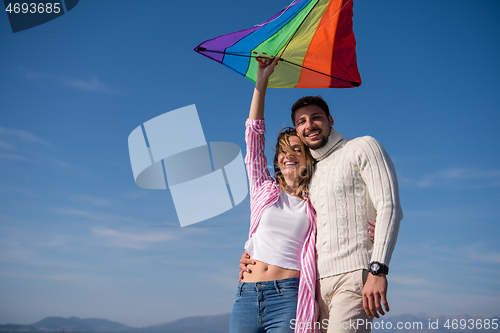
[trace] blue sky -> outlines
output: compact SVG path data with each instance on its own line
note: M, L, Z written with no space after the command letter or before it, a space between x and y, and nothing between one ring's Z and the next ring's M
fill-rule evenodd
M289 4L281 1L149 1L85 0L61 18L13 35L6 14L0 15L0 258L0 324L11 323L29 324L48 316L100 317L135 326L158 324L187 316L230 313L237 285L238 263L249 228L249 199L222 215L181 229L169 191L144 190L135 185L128 155L127 137L141 123L166 112L195 103L207 141L234 142L244 149L244 128L254 83L191 50L201 41L258 24ZM432 315L467 313L487 316L500 315L500 221L498 211L500 196L500 156L499 152L500 70L500 3L496 1L356 1L354 5L354 30L357 41L358 65L364 85L354 89L272 89L268 92L266 119L271 145L282 125L290 126L289 109L295 100L305 95L321 95L330 103L336 130L348 137L371 135L378 139L390 154L397 170L404 216L389 275L389 302L392 314L421 313Z

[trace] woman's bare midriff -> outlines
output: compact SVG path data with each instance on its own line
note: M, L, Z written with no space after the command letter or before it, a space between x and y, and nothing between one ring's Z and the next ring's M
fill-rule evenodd
M255 265L246 265L251 271L251 273L244 272L242 282L256 282L277 280L295 277L300 277L300 271L282 268L277 266L264 263L265 262L258 261L252 258L256 263Z

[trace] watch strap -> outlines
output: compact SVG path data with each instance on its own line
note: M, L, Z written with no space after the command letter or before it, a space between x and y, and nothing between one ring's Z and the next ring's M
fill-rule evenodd
M374 275L381 273L388 275L389 270L388 266L379 262L375 261L374 261L369 264L369 268L368 271Z

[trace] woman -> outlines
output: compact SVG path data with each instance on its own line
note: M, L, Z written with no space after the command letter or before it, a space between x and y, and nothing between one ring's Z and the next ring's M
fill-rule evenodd
M312 328L316 319L317 307L315 300L316 265L315 260L315 213L307 197L307 187L311 173L312 157L293 129L289 128L281 132L278 138L274 163L276 179L272 178L268 171L264 150L265 146L264 103L268 81L279 59L259 59L258 73L248 120L246 122L246 132L247 154L245 160L249 177L251 201L251 223L249 240L244 247L255 261L255 265L250 265L251 273L245 272L239 285L230 321L230 333L257 332L281 333L305 331L299 328Z

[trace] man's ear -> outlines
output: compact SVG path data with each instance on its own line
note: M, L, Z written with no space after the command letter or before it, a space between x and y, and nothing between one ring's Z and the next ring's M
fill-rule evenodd
M329 124L331 128L334 124L334 121L331 115L329 115L328 118Z

